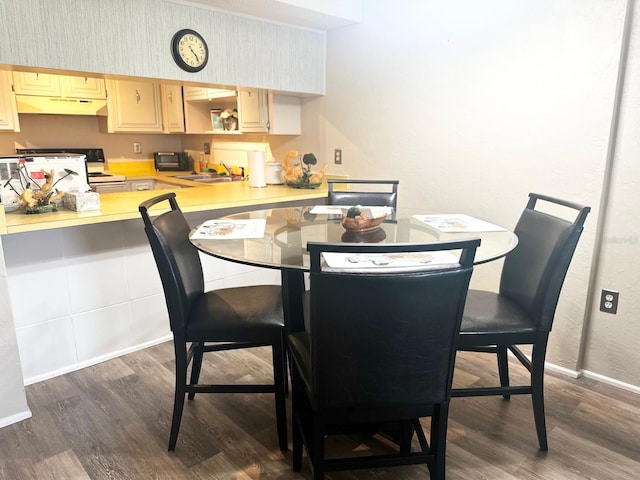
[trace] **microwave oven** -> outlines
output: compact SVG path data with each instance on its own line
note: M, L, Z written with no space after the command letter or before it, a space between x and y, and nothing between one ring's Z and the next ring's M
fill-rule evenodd
M185 152L155 152L154 157L155 169L158 171L188 171L192 170L192 166L190 164L190 160L189 155Z

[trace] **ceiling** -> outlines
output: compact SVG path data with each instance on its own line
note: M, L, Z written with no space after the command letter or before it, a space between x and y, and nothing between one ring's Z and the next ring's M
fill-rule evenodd
M294 5L292 0L191 0L178 2L182 3L197 4L238 14L262 18L272 21L309 28L324 30L329 30L360 22L361 12L356 13L334 14L326 13L315 8L310 8L310 4L329 5L333 3L320 0L315 2L297 0L297 4L306 4L306 7ZM351 7L355 6L358 11L359 1L346 2L342 0L338 3L332 2L339 8L348 4Z

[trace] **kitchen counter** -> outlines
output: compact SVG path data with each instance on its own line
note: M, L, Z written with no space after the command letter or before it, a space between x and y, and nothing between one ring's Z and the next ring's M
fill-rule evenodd
M312 204L314 200L327 198L326 181L318 189L296 189L280 185L269 185L263 188L250 187L248 181L238 181L218 183L211 185L204 185L193 182L170 179L170 175L147 176L127 177L127 180L145 179L170 180L178 185L191 187L175 189L178 203L185 213L215 210L256 207L279 203L305 203ZM147 199L170 190L147 191L100 194L100 210L83 212L68 210L62 207L56 212L37 214L26 214L22 212L5 213L0 207L0 235L118 221L139 218L138 205Z

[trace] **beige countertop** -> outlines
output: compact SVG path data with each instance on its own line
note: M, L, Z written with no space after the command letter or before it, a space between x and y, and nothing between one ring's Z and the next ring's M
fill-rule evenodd
M175 189L178 203L185 213L202 211L266 205L275 203L309 201L326 198L327 192L326 181L318 189L296 189L281 185L271 185L261 188L250 187L247 181L225 182L202 186L200 184L172 179L172 182L183 186L198 185L193 187ZM38 214L26 214L21 211L6 213L0 207L0 234L8 234L83 225L140 218L138 205L149 198L172 190L154 190L118 193L100 194L100 210L83 212L77 212L61 207L58 211ZM155 178L164 181L168 180L168 176L154 176L127 177L127 180Z

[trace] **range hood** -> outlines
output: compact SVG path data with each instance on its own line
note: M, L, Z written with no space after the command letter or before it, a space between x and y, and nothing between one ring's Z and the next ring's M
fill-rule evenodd
M74 115L107 116L107 104L106 100L100 99L83 99L52 97L45 97L21 95L16 95L17 111L24 114L51 114Z

